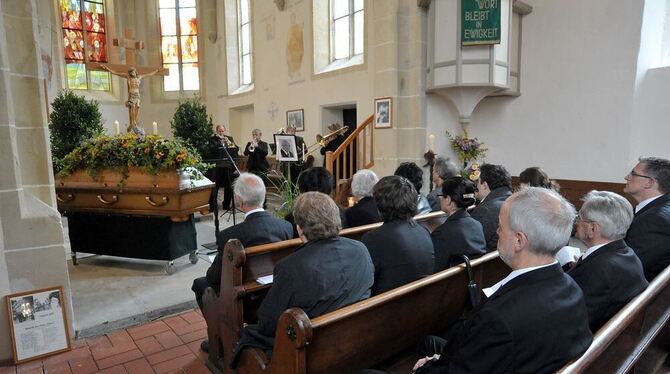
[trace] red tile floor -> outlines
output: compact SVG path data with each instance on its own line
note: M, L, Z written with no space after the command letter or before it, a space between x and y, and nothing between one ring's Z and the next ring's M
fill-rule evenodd
M207 337L206 324L198 309L156 321L96 337L74 341L72 345L72 350L67 352L15 366L0 367L0 374L85 374L98 373L123 374L168 373L211 374L205 366L207 356L200 348L201 341Z

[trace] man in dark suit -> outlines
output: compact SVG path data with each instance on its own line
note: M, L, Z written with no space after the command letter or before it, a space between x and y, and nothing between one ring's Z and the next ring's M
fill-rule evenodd
M281 314L288 308L300 307L310 319L369 297L374 275L374 268L367 250L363 244L354 240L338 236L341 227L338 206L329 196L319 192L307 192L299 196L296 201L294 211L299 236L304 244L293 253L276 264L273 273L273 284L258 310L258 324L246 326L236 350L236 358L242 349L250 346L261 347L268 351L272 350L277 323Z
M232 191L232 183L235 178L233 167L226 162L217 163L217 167L207 171L207 176L214 179L217 187L212 193L210 204L213 210L213 204L216 204L218 188L224 188L224 199L221 207L225 210L231 209ZM209 154L207 157L211 159L219 159L228 158L224 151L220 148L225 148L233 159L237 157L239 152L239 148L234 142L233 137L225 134L227 128L223 125L216 126L216 133L210 139L208 143Z
M354 227L379 222L382 220L376 203L373 197L373 190L379 179L375 173L371 170L365 169L361 169L353 175L351 185L351 192L353 196L357 201L355 205L349 208L345 212L346 219L348 227Z
M589 247L576 264L568 273L577 283L583 291L587 307L591 331L595 333L605 323L622 307L647 287L648 283L645 278L641 262L631 248L627 246L623 239L633 219L633 210L631 204L623 197L614 193L605 191L591 191L583 199L584 203L577 218L575 236Z
M375 281L371 291L373 295L382 293L433 273L434 263L434 257L433 244L428 230L414 221L413 217L416 213L416 198L417 194L412 184L405 178L398 176L388 176L381 179L374 187L374 199L384 222L382 226L363 235L361 239L370 253L374 266Z
M454 162L447 158L441 157L437 157L434 162L432 175L432 179L434 184L433 190L427 195L427 199L431 207L431 211L441 211L441 204L439 196L441 193L441 186L444 181L452 177L460 175L459 169Z
M670 160L650 157L651 158L640 158L639 162L625 178L626 184L624 191L633 197L638 203L635 209L635 216L625 238L627 244L635 251L642 263L646 278L650 281L670 264Z
M485 164L480 167L481 174L476 186L477 190L476 196L481 202L471 211L470 215L482 224L488 252L496 250L498 236L497 232L498 226L498 215L502 205L507 198L511 195L511 188L512 184L510 175L502 165Z
M193 281L192 289L195 294L198 305L202 310L202 296L206 287L211 287L218 293L220 288L222 265L222 250L229 239L238 239L245 247L262 244L277 242L293 238L293 229L290 223L274 217L262 209L266 191L263 181L258 176L248 173L242 173L234 185L235 200L238 208L246 214L243 222L217 233L217 242L219 251L207 272L205 277L197 278ZM206 351L207 339L201 346Z
M255 128L252 132L252 140L245 145L244 155L248 157L247 166L247 170L251 173L264 177L269 168L269 164L266 159L266 157L269 151L268 144L261 140L262 134L261 130Z
M552 373L584 352L589 346L592 340L584 298L581 290L571 277L564 273L554 258L555 253L570 237L576 210L567 201L555 192L547 189L530 187L514 194L502 206L499 216L500 223L498 245L501 259L514 270L506 278L483 291L489 298L475 309L465 321L451 329L448 340L432 337L424 341L419 351L427 357L418 361L419 373Z

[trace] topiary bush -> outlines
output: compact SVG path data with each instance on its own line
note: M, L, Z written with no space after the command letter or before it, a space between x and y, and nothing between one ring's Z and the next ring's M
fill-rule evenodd
M214 135L212 118L207 113L206 105L202 103L199 97L195 96L184 101L180 101L174 114L173 118L170 122L174 137L183 140L194 148L200 153L201 157L205 157L207 153L207 148L208 140Z
M85 141L103 134L104 130L101 114L99 108L99 104L93 100L87 101L83 96L79 96L69 90L63 90L56 97L51 105L52 107L49 124L51 148L54 171L56 173L60 170L62 163L62 159L73 150Z

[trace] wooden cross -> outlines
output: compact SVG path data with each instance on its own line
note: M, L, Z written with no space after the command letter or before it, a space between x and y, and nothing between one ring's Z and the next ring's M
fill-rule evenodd
M144 42L134 38L132 29L124 29L124 38L114 38L112 41L114 46L120 47L125 49L126 63L124 64L101 63L91 62L87 63L86 65L89 70L96 70L98 71L105 70L100 67L103 65L114 71L127 71L132 67L134 67L139 75L143 75L151 73L159 69L161 69L153 75L160 75L165 76L169 75L169 69L146 66L136 66L136 59L135 52L144 49Z

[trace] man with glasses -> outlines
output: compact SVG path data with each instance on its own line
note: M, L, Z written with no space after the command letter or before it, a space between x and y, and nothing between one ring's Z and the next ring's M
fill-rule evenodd
M670 264L670 160L652 157L640 158L638 163L625 178L626 184L624 191L635 199L639 203L635 208L634 218L625 238L626 243L636 252L642 263L646 278L650 281Z
M594 333L629 301L645 289L648 284L639 258L623 239L633 219L633 208L625 198L613 192L593 190L582 198L583 203L575 224L575 236L589 247L568 273L583 290L587 308L590 328Z

